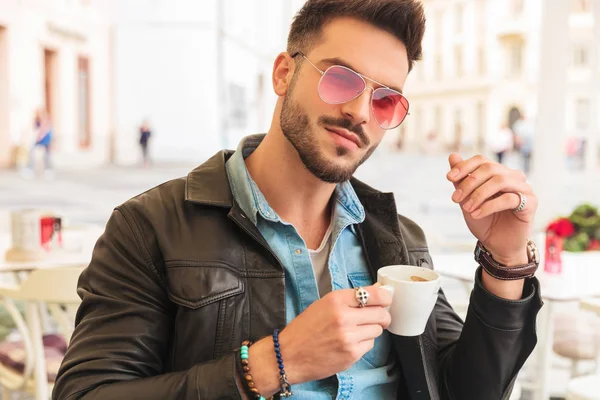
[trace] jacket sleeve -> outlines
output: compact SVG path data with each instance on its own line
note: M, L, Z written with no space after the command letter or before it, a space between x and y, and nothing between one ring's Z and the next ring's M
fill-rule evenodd
M440 393L443 400L492 399L508 399L518 372L535 347L537 340L535 328L536 316L542 305L537 278L526 279L522 300L513 301L500 298L485 289L481 280L481 267L476 274L474 289L471 294L469 309L461 332L460 321L443 295L436 306L436 318L438 345L438 358L440 369Z
M91 262L81 276L78 285L78 293L82 300L76 318L76 327L67 352L60 368L52 396L53 400L94 399L147 399L241 399L235 380L236 362L235 353L230 353L216 360L196 365L185 371L165 373L165 362L168 358L173 324L173 317L165 288L164 277L158 271L134 221L127 209L117 209L113 213L94 250Z

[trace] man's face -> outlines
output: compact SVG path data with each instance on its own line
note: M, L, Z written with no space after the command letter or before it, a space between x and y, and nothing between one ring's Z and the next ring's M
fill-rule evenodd
M282 130L285 136L296 149L308 170L324 182L337 183L350 179L358 167L369 158L381 141L386 131L379 126L371 112L371 94L379 86L367 80L368 87L359 97L342 104L327 104L318 96L318 83L322 75L299 55L295 61L303 63L296 73L284 98L280 120ZM405 45L391 34L364 22L348 18L337 18L324 27L321 41L305 56L323 71L333 65L343 65L365 76L392 88L402 88L408 74L408 59ZM343 136L349 136L355 138L351 141Z

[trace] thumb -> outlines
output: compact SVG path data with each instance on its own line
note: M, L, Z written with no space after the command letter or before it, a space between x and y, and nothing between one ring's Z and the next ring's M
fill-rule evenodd
M462 161L463 161L463 159L460 155L456 153L451 153L448 159L450 167L451 168L452 168L457 164Z
M456 165L462 161L463 161L462 157L458 154L456 153L452 153L449 157L448 159L449 165L451 169L446 176L448 180L449 180L453 183L455 188L456 188L459 182L455 181L454 177L452 175L453 170Z

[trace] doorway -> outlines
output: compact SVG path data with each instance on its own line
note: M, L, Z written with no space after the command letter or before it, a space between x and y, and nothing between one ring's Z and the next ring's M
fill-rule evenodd
M52 124L55 125L57 113L56 104L56 89L57 85L56 83L57 55L56 51L48 49L44 49L44 96L45 102L44 106Z
M83 149L90 147L91 143L90 103L90 87L89 64L88 58L83 57L79 57L78 62L78 96L77 100L78 104L78 129L79 147Z

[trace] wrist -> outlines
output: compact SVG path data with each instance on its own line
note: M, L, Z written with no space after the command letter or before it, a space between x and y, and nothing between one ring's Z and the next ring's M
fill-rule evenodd
M273 348L273 342L271 337L266 337L251 345L248 352L252 370L252 375L255 386L263 397L267 398L278 392L280 387L279 374L276 359Z
M514 267L527 264L529 263L529 259L527 253L527 249L525 246L522 251L517 254L510 256L502 256L490 250L488 250L493 259L499 263L507 267Z

